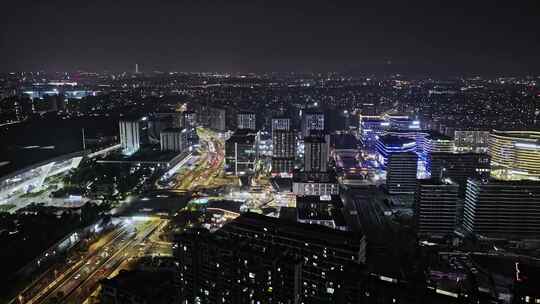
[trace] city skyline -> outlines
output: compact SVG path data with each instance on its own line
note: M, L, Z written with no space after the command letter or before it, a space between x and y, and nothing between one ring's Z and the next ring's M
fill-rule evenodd
M532 0L497 3L482 1L294 1L130 1L23 0L6 3L0 23L0 217L0 304L192 304L304 304L523 304L540 303L540 43L538 37L539 9Z

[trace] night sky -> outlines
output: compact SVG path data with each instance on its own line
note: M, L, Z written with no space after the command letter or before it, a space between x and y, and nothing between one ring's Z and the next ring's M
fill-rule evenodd
M388 72L442 74L468 73L479 74L511 74L538 73L540 69L540 11L538 1L475 1L386 1L382 0L330 1L185 1L126 1L122 0L96 1L63 0L39 1L18 0L14 1L3 1L0 22L0 71L30 70L71 71L81 69L93 71L132 71L137 62L143 71L211 71L236 72L291 71Z

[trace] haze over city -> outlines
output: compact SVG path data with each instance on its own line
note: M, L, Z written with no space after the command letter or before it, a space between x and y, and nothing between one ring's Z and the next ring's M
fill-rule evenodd
M371 72L420 73L426 75L487 74L496 75L535 72L539 69L538 55L539 47L537 26L538 6L536 1L499 2L487 1L392 1L374 2L346 1L338 4L325 1L156 1L151 5L144 1L97 1L87 2L58 0L49 2L23 0L5 3L2 24L0 67L5 71L68 71L83 70L99 72L104 70L117 72L131 70L133 63L139 62L146 71L235 72Z

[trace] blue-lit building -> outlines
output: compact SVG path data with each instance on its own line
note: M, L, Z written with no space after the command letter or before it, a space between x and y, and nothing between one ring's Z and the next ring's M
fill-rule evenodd
M382 116L361 116L360 119L359 128L360 138L364 147L368 149L374 148L376 144L377 138L387 133L387 131L392 130L396 132L411 132L413 133L420 130L420 121L411 119L407 116L398 116L384 115ZM416 134L411 134L412 138L416 136Z
M416 143L414 152L416 153L421 161L425 161L427 158L427 154L426 145L427 139L430 135L429 131L413 130L404 130L393 129L383 132L383 135L401 138L404 138L412 140Z
M411 152L416 153L416 141L413 139L388 135L386 135L378 138L376 143L377 157L380 164L382 168L386 168L388 164L388 159L391 154Z
M391 129L382 133L384 135L414 140L416 144L416 148L414 152L417 154L420 165L429 177L431 170L431 162L430 153L453 153L455 149L453 139L449 137L433 131L419 130L401 130Z
M359 131L360 137L362 144L365 148L371 149L375 148L376 143L379 136L383 135L383 131L390 129L390 123L382 118L374 117L360 117Z

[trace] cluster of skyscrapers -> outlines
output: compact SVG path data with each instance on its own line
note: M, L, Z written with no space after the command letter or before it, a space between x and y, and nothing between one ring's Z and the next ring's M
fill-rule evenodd
M168 152L182 152L187 150L198 142L198 137L196 132L197 116L195 112L187 111L182 112L154 113L149 116L139 117L139 116L123 118L119 121L120 142L123 155L131 155L139 151L142 145L149 144L159 143L161 151Z
M248 213L227 224L214 233L195 229L177 237L175 250L180 266L179 286L185 301L215 303L273 301L277 303L300 303L317 302L349 303L368 300L371 293L368 272L365 268L367 241L361 233L353 232L343 215L342 189L331 161L334 157L323 113L305 111L298 131L294 129L294 122L288 117L275 117L271 119L272 154L268 160L273 178L291 179L291 191L296 197L294 220L289 221ZM490 131L485 148L465 147L454 138L421 128L420 122L407 117L386 115L377 117L360 118L359 136L362 146L361 165L368 158L375 164L370 170L385 173L383 186L388 197L409 197L413 203L414 226L420 239L456 235L473 235L489 239L537 238L540 234L540 190L539 173L540 155L539 134L528 131L514 132ZM259 152L261 133L257 127L256 113L239 111L236 118L236 129L228 138L225 145L225 171L240 176L256 174L264 161ZM394 280L386 277L379 280ZM362 194L369 200L367 192Z
M450 234L456 230L492 238L518 238L526 236L540 236L540 229L536 223L540 222L540 201L536 195L540 184L540 134L535 131L502 131L494 130L488 133L487 140L468 140L476 142L475 147L460 147L463 136L456 140L432 131L421 130L411 121L399 118L399 124L387 116L374 118L370 117L360 119L360 135L366 148L373 153L386 173L386 186L389 194L415 194L415 216L419 234L430 235L439 235ZM478 148L478 142L484 142L484 148ZM478 134L468 134L473 137Z

